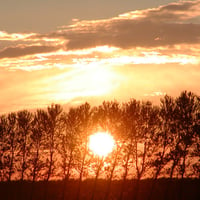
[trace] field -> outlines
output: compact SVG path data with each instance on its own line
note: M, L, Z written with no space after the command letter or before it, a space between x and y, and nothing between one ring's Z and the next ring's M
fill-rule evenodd
M33 185L29 182L24 181L23 183L19 181L13 182L0 182L0 193L1 197L0 199L5 200L42 200L46 199L51 200L61 200L66 199L73 200L77 199L77 191L78 181L74 180L70 180L66 186L65 193L65 199L63 196L63 181L51 181L46 184L46 182L37 182ZM163 200L167 199L174 200L195 200L199 199L200 195L200 179L183 179L182 181L174 178L171 182L169 179L158 179L154 191L151 198L153 200ZM148 179L144 180L140 180L139 187L137 197L135 194L137 193L135 189L137 182L132 180L126 181L124 189L123 198L125 200L133 199L142 200L149 200L150 189L152 185L152 180ZM80 197L80 200L88 200L92 199L92 194L94 183L93 179L82 181ZM100 179L97 183L97 186L95 191L94 200L101 200L105 199L106 189L107 191L108 181ZM108 199L110 200L113 199L120 199L120 194L122 182L120 181L112 181Z

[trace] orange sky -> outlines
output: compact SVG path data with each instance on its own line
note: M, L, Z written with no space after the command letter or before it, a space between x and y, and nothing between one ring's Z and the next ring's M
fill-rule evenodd
M82 20L74 19L71 24L60 27L54 31L45 33L33 32L19 32L17 33L0 30L0 83L1 87L0 94L0 113L14 111L26 108L34 108L45 107L51 103L72 104L82 103L86 101L93 102L100 102L105 99L110 100L115 99L125 101L131 98L144 99L149 99L155 102L165 94L173 95L177 95L183 90L190 90L200 95L199 81L200 77L200 1L181 1L177 3L171 3L161 6L140 10L128 11L114 17L97 20Z

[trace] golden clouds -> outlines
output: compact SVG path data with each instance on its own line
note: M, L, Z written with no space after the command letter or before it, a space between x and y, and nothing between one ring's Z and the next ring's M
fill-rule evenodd
M38 69L32 65L39 66L38 71L42 66L51 67L62 66L62 68L66 66L92 62L96 63L125 64L151 64L178 63L183 64L199 62L200 28L200 23L196 23L200 18L199 12L200 8L200 1L185 1L145 10L138 10L126 13L113 18L101 20L80 21L75 20L72 25L62 27L57 31L45 34L27 33L12 33L0 32L0 37L2 48L0 51L0 59L3 59L2 66L10 66L13 68L18 68L25 69L25 65L31 69ZM13 67L17 61L18 65ZM195 23L191 23L194 19ZM22 59L22 66L20 63Z
M113 18L100 20L90 20L86 21L74 20L72 25L64 26L57 31L44 34L34 33L9 33L2 31L0 33L0 65L2 88L0 94L4 96L0 101L3 106L6 102L19 102L12 105L25 105L26 101L30 105L34 105L35 101L37 106L53 102L68 102L78 98L100 97L107 98L117 98L144 97L148 96L153 97L184 89L193 90L198 93L197 81L200 76L199 64L200 58L200 1L182 1L177 3L173 3L155 8L134 11L125 13ZM29 77L25 80L21 75ZM12 74L13 80L9 79ZM14 109L20 106L13 106Z

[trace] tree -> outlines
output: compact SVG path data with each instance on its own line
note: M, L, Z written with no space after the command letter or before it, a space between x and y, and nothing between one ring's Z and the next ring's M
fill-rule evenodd
M194 161L192 164L192 175L197 178L200 178L200 97L196 97L198 98L198 106L196 116L196 124L194 126L194 131L196 136L194 138L192 150L190 159Z
M55 170L55 164L56 158L55 156L58 144L58 141L57 141L59 137L61 118L62 109L60 105L56 104L53 104L47 108L47 112L43 113L43 119L45 138L45 147L44 151L48 152L47 153L47 157L46 161L45 166L47 166L45 176L45 180L44 199L46 200L47 198L48 182L52 175L54 174Z
M9 146L9 166L8 177L8 181L11 181L11 177L14 172L15 172L14 167L15 156L17 147L17 141L16 132L16 128L17 118L16 113L9 113L7 119L8 117L8 125L9 129L7 133L8 133L8 136L7 143Z
M91 196L91 200L94 200L95 198L95 193L97 185L97 181L99 177L101 169L102 169L104 162L104 157L94 156L93 162L96 163L92 166L95 170L95 177L93 187Z
M29 111L25 110L21 111L20 110L17 114L17 122L18 128L17 126L18 135L19 151L18 153L19 161L21 165L19 169L19 170L21 174L21 181L25 180L24 179L25 172L28 168L28 158L30 151L30 137L31 131L32 115Z
M174 178L173 177L175 168L177 169L177 173L181 173L180 174L183 179L185 173L186 165L186 159L189 152L190 151L188 151L193 144L193 140L198 137L197 136L197 131L196 133L195 128L198 122L197 122L198 102L197 98L193 93L184 91L185 92L182 92L180 96L174 100L173 101L168 107L168 115L165 116L172 119L169 121L168 119L169 135L168 133L169 143L169 150L167 154L166 155L167 162L171 162L171 166L169 170L170 172L170 179Z
M113 151L111 156L109 156L104 160L109 163L110 163L110 167L107 168L108 178L108 183L104 199L107 200L109 197L112 179L113 179L114 173L115 170L119 160L119 155L121 151L123 141L122 143L121 127L121 123L122 115L120 104L116 101L106 102L104 101L99 107L95 108L94 113L93 119L97 127L101 127L102 130L111 133L115 139L116 142L114 151ZM95 180L97 179L100 168L98 168L97 171ZM100 162L99 166L101 167L103 164Z
M199 103L198 99L196 95L190 92L185 91L181 93L181 94L176 100L176 120L175 118L176 123L177 131L180 136L180 140L181 140L179 144L181 153L181 159L179 165L180 174L182 179L183 179L186 171L186 161L194 141L198 136L199 133L195 131L196 126L198 122L198 115L197 117L199 107Z
M31 136L30 134L31 142L31 150L30 155L31 153L31 158L29 162L31 167L32 185L31 195L31 199L33 198L34 186L35 181L39 178L41 179L41 171L44 166L44 160L43 162L41 158L42 156L42 150L44 147L44 121L43 119L46 115L45 111L41 110L37 110L35 114L34 115L31 128Z
M85 103L77 108L78 116L80 117L76 120L78 120L80 124L79 141L76 143L79 145L78 152L78 157L76 157L77 162L76 164L76 168L79 172L79 176L78 185L77 195L76 199L79 200L80 198L81 185L84 173L86 173L90 161L89 160L87 157L88 153L88 137L92 130L92 111L90 105L87 103Z
M7 155L7 151L9 150L8 144L6 140L8 139L8 135L7 133L9 128L8 125L7 117L5 115L1 115L0 118L0 180L3 181L6 179L6 169L8 165L8 161L7 163L8 157L10 155Z
M49 157L47 160L46 166L48 166L45 180L48 182L50 178L54 172L54 168L55 158L54 156L57 148L56 148L58 144L57 141L58 137L57 136L59 135L60 125L61 119L60 118L62 111L62 109L60 105L56 104L52 104L51 106L47 108L47 114L43 113L44 128L46 141L46 150L48 151Z
M162 99L161 98L161 103L160 107L159 116L158 132L157 133L153 139L153 144L156 148L156 149L153 155L153 159L151 163L150 163L154 170L153 180L149 196L149 200L152 198L153 191L155 187L157 179L160 174L162 169L165 167L168 162L168 158L166 157L169 157L168 151L171 145L172 139L172 126L174 122L175 104L175 102L173 98L167 95Z
M59 152L60 155L62 159L61 166L62 170L63 184L63 192L62 196L63 200L66 199L66 186L72 172L72 170L75 164L75 156L77 152L79 135L80 131L80 125L79 114L78 109L72 108L70 108L69 112L62 115L63 129L63 130L59 137L60 137Z
M159 111L158 107L154 106L153 106L151 102L147 101L148 102L143 102L140 107L139 113L136 124L136 133L134 139L135 168L136 170L136 182L134 195L134 199L137 199L138 197L139 190L140 186L140 181L142 177L145 173L150 167L150 163L152 154L155 152L155 147L153 144L153 139L156 135L158 130L158 122L159 124L158 115Z
M140 104L140 102L135 100L136 99L131 99L130 101L124 104L122 110L123 108L122 114L123 112L122 125L122 130L124 137L124 141L125 141L122 148L122 154L121 165L123 166L124 170L123 174L122 183L119 199L120 200L124 199L123 198L123 193L125 188L125 184L127 179L128 173L130 169L131 165L131 160L133 163L134 157L134 139L136 135L136 122L139 116Z
M190 151L191 151L195 138L197 138L198 137L196 131L195 133L195 128L198 120L197 115L199 106L199 102L197 96L191 92L184 91L181 94L176 100L176 116L175 120L176 124L176 128L180 139L179 147L180 161L179 159L178 167L179 173L182 179L183 179L186 173L186 170L190 163L189 164L188 158L187 160ZM180 185L179 198L182 199L183 182L182 181Z

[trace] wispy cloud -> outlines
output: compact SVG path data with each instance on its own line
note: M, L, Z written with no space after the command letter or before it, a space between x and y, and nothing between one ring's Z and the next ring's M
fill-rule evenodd
M34 33L12 33L10 34L4 31L0 31L0 41L4 40L5 41L14 41L25 40L29 40L27 39L34 35L37 35Z

